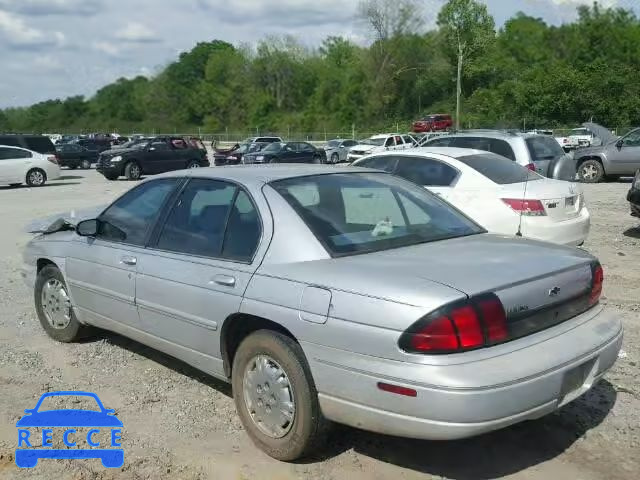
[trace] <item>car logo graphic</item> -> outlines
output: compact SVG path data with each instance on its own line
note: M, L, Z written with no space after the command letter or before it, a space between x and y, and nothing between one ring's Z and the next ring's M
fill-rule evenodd
M80 459L99 458L102 462L103 466L109 468L120 468L124 462L124 453L120 443L123 424L115 415L115 411L111 409L106 409L95 393L78 391L60 391L46 393L42 395L34 408L25 410L26 415L21 418L16 424L18 428L18 446L15 452L15 464L21 468L34 468L40 459ZM100 411L77 409L39 410L44 400L51 397L88 397L94 399ZM53 449L53 428L65 430L62 438L67 449ZM74 428L91 428L86 435L87 445L95 448L77 449L72 448L83 438ZM96 437L102 430L110 430L109 443L110 448L102 448ZM36 428L41 429L41 436L30 430L27 428Z
M550 297L554 297L557 296L560 292L561 291L560 287L554 287L553 289L549 290L548 294Z

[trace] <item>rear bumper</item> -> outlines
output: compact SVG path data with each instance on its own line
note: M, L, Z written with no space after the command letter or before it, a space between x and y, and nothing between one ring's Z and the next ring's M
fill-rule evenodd
M523 236L534 239L554 243L571 246L575 246L582 245L587 238L590 230L590 214L588 209L584 208L578 217L564 221L552 221L545 217L533 217L531 218L523 217L522 230Z
M355 360L356 355L331 352L330 358L318 358L318 351L311 347L310 364L319 393L320 405L324 415L333 421L380 433L420 439L449 440L469 437L505 427L522 421L541 417L572 401L590 389L613 365L621 347L623 334L620 320L609 312L601 310L584 313L592 317L586 321L577 318L535 335L512 342L512 351L503 355L452 365L420 365L404 363L399 367L398 362L368 356L365 362ZM414 398L379 391L376 384L380 381L411 388L418 392ZM550 330L563 332L543 341L525 346L539 334L550 335ZM482 385L476 379L487 378L488 370L496 384ZM438 379L447 379L447 385L430 385ZM343 363L349 356L356 361L348 365Z

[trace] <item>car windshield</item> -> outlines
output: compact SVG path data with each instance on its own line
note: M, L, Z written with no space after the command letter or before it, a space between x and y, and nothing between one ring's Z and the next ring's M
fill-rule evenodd
M539 174L520 165L513 161L499 155L487 153L483 154L472 155L456 158L462 163L472 168L495 183L501 185L508 184L521 183L527 181L532 181L541 180L542 178Z
M343 173L302 177L277 181L271 184L295 210L332 256L341 256L378 251L482 233L484 230L462 214L426 190L401 179L385 173Z
M559 143L553 138L546 136L536 136L534 137L530 137L525 140L532 159L533 161L546 160L551 160L563 156L564 152Z
M381 137L383 138L369 138L360 142L362 144L366 145L381 146L385 143L386 137Z
M50 395L43 398L38 408L38 412L52 411L69 409L91 411L101 411L101 410L94 397L83 395L77 395L69 394L67 395Z
M327 146L330 148L339 148L342 142L341 140L332 140L328 142Z
M284 146L284 144L280 143L271 143L263 149L261 151L265 153L279 152Z

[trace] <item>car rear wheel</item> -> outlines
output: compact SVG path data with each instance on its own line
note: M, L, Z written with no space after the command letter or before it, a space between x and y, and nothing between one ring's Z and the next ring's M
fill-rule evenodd
M322 162L321 156L319 155L314 155L312 159L312 163L315 164L321 164Z
M581 182L588 183L598 183L603 179L605 174L604 169L601 163L596 160L591 159L585 161L581 163L578 169L578 177Z
M27 173L26 178L26 182L28 186L32 187L36 187L43 186L46 182L46 174L43 170L39 169L32 169Z
M129 162L125 167L124 173L126 178L131 181L135 180L139 180L142 174L140 166L135 162Z
M81 165L82 169L90 169L91 167L91 162L87 159L86 159L82 161Z
M272 457L282 461L292 461L305 456L321 445L328 432L329 423L321 414L316 389L304 354L299 344L289 337L277 332L266 330L260 330L245 338L237 350L233 363L232 376L233 394L237 410L244 427L250 437L257 446Z
M189 162L187 166L188 169L200 168L201 167L199 163L197 161L193 160Z
M75 315L64 279L58 268L52 265L46 265L37 275L34 295L36 310L40 323L47 334L56 341L67 343L75 341L84 336L89 329L78 321Z

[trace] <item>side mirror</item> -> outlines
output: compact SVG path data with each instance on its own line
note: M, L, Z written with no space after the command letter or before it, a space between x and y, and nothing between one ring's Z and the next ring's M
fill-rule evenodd
M76 232L79 236L88 237L94 237L97 235L99 222L97 219L92 219L90 220L86 220L79 222L76 226Z
M618 149L622 148L624 144L623 140L621 139L616 142L616 145Z

